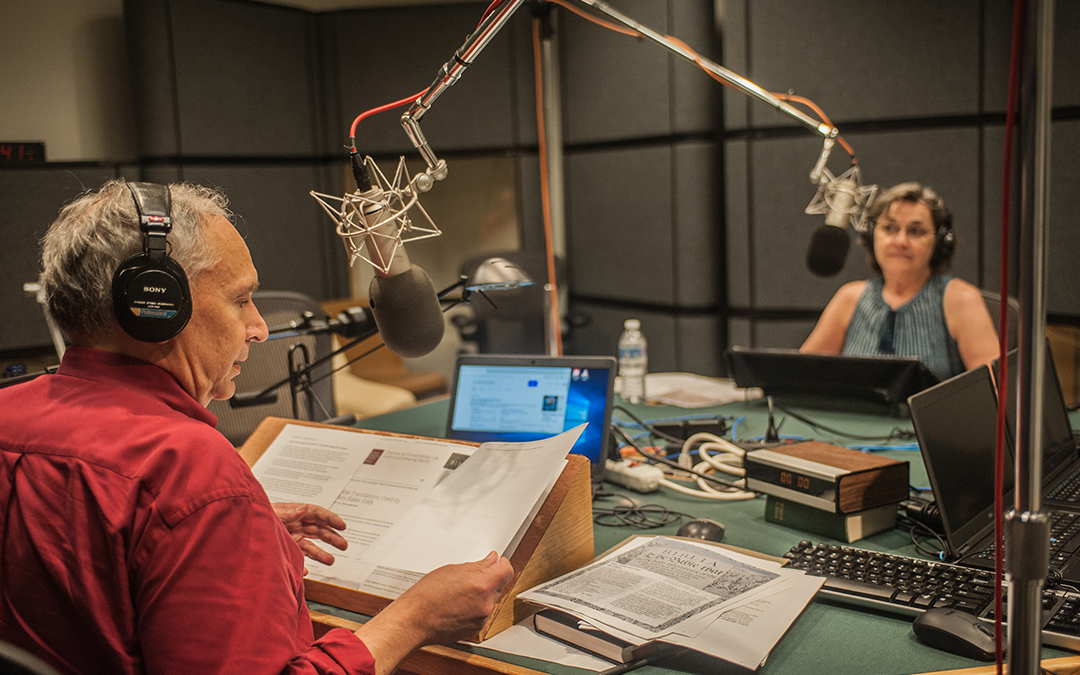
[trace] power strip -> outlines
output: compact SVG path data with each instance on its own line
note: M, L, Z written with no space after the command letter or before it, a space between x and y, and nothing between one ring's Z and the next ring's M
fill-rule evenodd
M643 493L652 492L659 489L660 483L664 476L660 468L639 462L627 461L617 461L607 460L604 479L624 486L632 490Z

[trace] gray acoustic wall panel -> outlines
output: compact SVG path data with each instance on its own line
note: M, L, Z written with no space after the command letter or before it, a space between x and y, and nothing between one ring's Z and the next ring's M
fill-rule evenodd
M985 106L988 111L1003 112L1006 107L1010 61L1013 3L1007 0L991 0L986 2L986 35L984 51L985 69ZM1080 36L1080 2L1054 2L1053 61L1054 80L1052 89L1053 107L1080 105L1080 87L1076 86L1076 74L1080 69L1080 53L1075 46Z
M517 192L521 226L521 246L523 250L531 250L542 251L546 250L546 241L544 229L543 212L540 185L540 168L538 156L534 153L520 153L516 162L518 188Z
M169 27L171 14L167 0L124 0L123 10L135 106L136 146L141 157L155 157L174 156L179 153L175 77L171 47L172 33Z
M724 143L723 163L724 167L724 230L726 237L726 255L724 259L727 288L727 305L738 307L749 307L752 303L751 271L754 266L752 227L751 211L749 207L750 187L750 175L748 161L748 143L743 140L729 140Z
M1048 312L1080 315L1080 267L1077 263L1080 258L1080 229L1074 197L1080 183L1080 120L1055 122L1052 126L1053 144L1051 151L1049 217Z
M35 299L23 293L23 284L37 281L40 270L41 239L64 206L89 189L95 189L118 174L114 166L86 167L43 166L30 168L0 169L0 241L0 303L0 350L22 349L51 343L42 308Z
M571 152L567 153L568 254L574 293L584 296L667 305L675 302L674 255L671 178L672 172L672 153L668 145L641 148Z
M756 320L753 327L754 342L752 346L762 348L797 349L809 335L814 326L814 322L790 320Z
M335 268L347 266L346 252L335 233L334 223L308 194L316 179L316 171L311 165L269 164L225 166L187 164L184 168L185 180L223 189L230 199L230 206L237 216L238 229L244 234L263 287L298 291L320 300L347 295L347 288L335 287L335 280L342 277Z
M672 113L672 128L675 133L691 133L710 132L720 129L722 122L722 96L724 87L697 65L682 57L668 56L671 66L671 81L670 104ZM691 2L684 0L667 0L670 19L670 35L684 42L700 55L722 66L722 55L716 21L714 17L714 7L717 3L706 0ZM656 50L666 49L657 46Z
M314 20L310 13L273 5L222 0L174 0L170 3L179 126L180 155L189 156L309 156L315 152L317 132Z
M711 376L719 376L723 374L722 357L722 349L726 343L725 326L718 316L678 316L676 320L676 361L673 369Z
M345 145L353 119L369 110L427 90L477 25L483 13L483 5L469 4L359 10L336 13L330 35L336 50L336 83L340 97L339 125L329 129L331 148ZM504 148L511 146L516 125L513 80L517 66L510 41L515 31L508 27L494 37L453 86L443 92L423 117L420 127L437 156L447 151ZM399 122L408 105L366 118L357 127L357 147L363 154L416 153ZM528 21L527 12L520 11L510 21Z
M672 305L684 308L699 308L716 305L721 295L722 273L719 262L723 238L719 220L721 198L715 149L711 144L686 143L670 145L627 147L609 150L570 151L567 155L567 184L569 256L574 293L584 296Z
M656 44L617 33L565 14L560 17L564 128L564 139L569 144L662 136L671 134L671 57L661 52ZM624 0L612 5L619 11L662 34L669 33L667 3L654 0Z
M982 132L983 148L981 207L982 231L982 287L998 293L1000 286L1001 233L1002 182L1004 135L1004 125L986 127ZM1019 252L1020 230L1014 225L1010 225L1010 236L1012 241L1010 265L1012 269L1010 284L1010 294L1016 297L1019 289ZM1010 199L1013 218L1019 218L1021 201L1018 175L1014 175Z
M651 40L638 39L603 28L568 12L560 12L558 19L561 54L565 142L574 144L692 133L710 133L720 125L721 86L694 64ZM712 3L702 0L624 0L611 6L632 20L661 35L672 35L711 61L720 61L719 41L716 37Z
M675 302L678 307L689 308L715 307L723 300L724 273L722 260L724 255L722 210L723 202L722 172L715 143L692 142L675 144L672 148L674 165L672 193L674 254Z
M863 0L810 0L798 3L785 0L756 0L749 5L749 79L771 92L792 90L815 101L834 121L885 118L916 118L939 115L972 114L978 112L980 40L979 27L980 0L909 0L905 2L867 2ZM763 104L751 108L751 126L790 126L794 121Z

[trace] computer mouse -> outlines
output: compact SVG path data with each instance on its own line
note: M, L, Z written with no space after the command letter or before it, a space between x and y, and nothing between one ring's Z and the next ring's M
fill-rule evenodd
M990 661L995 659L995 640L992 626L982 622L976 616L960 610L941 607L927 610L918 616L913 623L913 631L918 639L928 645L955 654L980 661Z
M724 525L716 521L704 518L699 518L687 522L678 529L676 534L683 537L714 541L721 541L724 534L725 529Z

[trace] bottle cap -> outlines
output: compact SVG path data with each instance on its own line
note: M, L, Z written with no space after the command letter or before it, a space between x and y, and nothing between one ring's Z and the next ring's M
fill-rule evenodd
M637 319L627 319L624 323L624 328L631 330L638 330L640 327L640 321Z

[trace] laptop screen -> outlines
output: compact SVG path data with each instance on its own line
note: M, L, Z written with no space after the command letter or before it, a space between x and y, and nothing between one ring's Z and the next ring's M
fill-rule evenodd
M610 419L616 363L613 357L563 357L464 355L458 357L450 403L447 438L480 442L493 441L526 441L547 438L583 424L588 424L571 451L587 457L594 466L602 468L608 452L608 423Z
M1045 351L1045 369L1044 373L1042 411L1043 433L1043 461L1044 475L1049 476L1059 467L1074 460L1076 456L1076 446L1061 387L1056 372L1051 351L1048 344ZM1013 448L1016 442L1016 421L1018 390L1016 385L1018 369L1018 352L1014 350L1009 353L1008 360L1009 369L1008 374L1009 386L1006 404L1007 414L1006 421Z
M994 484L994 460L996 440L996 395L990 370L982 366L956 376L909 398L910 413L933 494L942 515L949 547L952 555L958 555L988 527L993 526ZM1013 477L1011 471L1005 471L1005 490L1011 489Z

